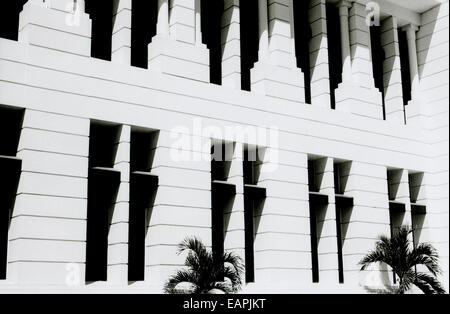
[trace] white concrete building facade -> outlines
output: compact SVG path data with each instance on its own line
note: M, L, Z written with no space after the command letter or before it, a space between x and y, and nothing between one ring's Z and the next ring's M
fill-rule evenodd
M361 272L358 262L374 245L377 238L403 224L414 227L414 243L428 242L437 247L443 272L441 280L449 291L449 170L448 166L449 84L449 0L330 0L110 0L99 5L96 0L9 0L2 4L0 34L0 291L134 292L161 293L165 280L184 264L184 256L177 256L177 244L187 236L197 236L215 250L231 250L241 255L247 265L244 292L329 293L365 292L394 284L387 266ZM225 147L225 162L210 162L218 148ZM255 147L258 158L248 159Z

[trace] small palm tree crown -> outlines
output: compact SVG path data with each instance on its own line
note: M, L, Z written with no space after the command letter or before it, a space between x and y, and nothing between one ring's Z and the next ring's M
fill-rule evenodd
M231 252L224 253L222 258L216 259L211 251L206 249L205 245L198 239L194 237L192 238L187 238L180 243L178 247L178 255L187 252L185 263L186 268L177 271L166 283L164 287L164 291L169 294L183 293L204 294L219 292L228 294L237 292L241 289L242 281L242 275L244 271L243 262L239 256ZM187 289L179 288L184 285L190 287Z
M425 243L415 246L410 242L409 235L413 232L408 226L403 226L390 238L384 236L380 236L375 249L367 254L359 263L362 266L360 270L365 270L370 264L377 263L384 263L390 266L395 274L399 279L399 286L397 292L402 295L409 290L413 284L426 294L445 294L446 292L440 283L437 278L441 271L438 262L439 257L435 248L430 244ZM427 267L428 273L417 272L416 267L420 265Z

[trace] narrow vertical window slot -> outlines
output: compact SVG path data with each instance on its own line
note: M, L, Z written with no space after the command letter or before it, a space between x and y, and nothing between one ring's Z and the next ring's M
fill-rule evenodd
M231 161L234 154L234 143L228 143L221 141L214 141L212 147L211 152L212 156L211 163L212 199L212 242L213 256L215 260L221 260L224 253L224 245L226 230L226 220L225 222L226 213L230 211L236 194L236 185L227 182L229 175L231 165Z
M259 24L258 11L258 0L246 0L244 1L240 1L240 12L241 54L241 89L247 91L251 91L251 70L258 59L259 43L259 29L258 22Z
M409 173L409 181L410 195L412 222L413 233L413 237L414 245L417 246L420 242L422 234L424 228L424 224L427 212L427 208L425 200L424 190L423 185L424 173L417 172L419 173Z
M143 281L145 278L145 243L147 230L151 213L159 182L159 177L151 173L159 132L136 129L133 129L131 135L130 168L131 173L130 180L129 238L128 253L128 277L129 281Z
M107 281L108 234L111 222L113 204L115 203L121 175L120 171L114 169L114 164L120 127L115 125L97 122L91 122L90 132L89 155L88 194L87 227L86 260L86 282Z
M156 33L157 17L158 4L157 0L132 0L132 20L131 43L131 65L137 67L148 69L148 47Z
M305 94L305 101L307 104L311 104L311 74L310 51L310 41L312 37L312 32L311 27L309 23L309 9L310 1L309 0L305 1L293 1L294 7L295 42L295 46L297 62L297 67L301 68L304 74Z
M7 261L8 241L9 227L17 193L17 189L21 172L22 164L22 160L16 157L22 126L24 110L0 107L0 171L1 175L0 182L0 280L5 280L7 275Z
M401 69L402 86L403 98L403 102L405 108L412 98L412 92L410 68L409 52L407 38L407 33L399 28L398 32L399 42L400 55ZM405 124L406 122L406 109L405 112Z
M373 79L374 77L375 86L382 94L383 119L386 120L385 95L384 80L383 76L384 70L385 52L381 44L381 26L370 26L370 33L372 57Z
M255 218L261 215L262 210L266 196L266 188L258 186L260 171L262 164L262 160L261 156L262 152L262 148L249 145L244 150L244 159L243 163L244 177L244 213L245 235L245 255L246 283L255 282L255 259L254 244L257 233L258 226L255 222Z
M113 0L102 1L92 0L85 0L86 4L86 11L90 16L92 23L91 53L91 57L109 61L111 61L112 43L113 21Z
M222 83L222 17L224 10L224 0L201 0L201 16L202 40L204 44L206 44L210 54L210 82L214 84L221 85Z
M320 193L320 187L322 178L320 173L320 166L317 159L311 157L308 161L308 178L309 200L310 232L311 230L311 254L312 276L313 283L318 283L320 278L319 277L320 270L319 263L319 245L321 229L320 222L325 213L329 203L328 196Z
M354 203L354 198L345 194L347 182L351 166L351 162L334 162L334 168L335 196L337 237L338 259L339 282L344 284L344 245L353 209Z
M399 229L402 225L405 217L406 209L406 205L402 202L397 201L397 193L400 186L400 182L403 170L391 169L393 170L388 170L388 183L389 203L390 219L391 235L394 235Z
M332 3L327 3L326 7L327 25L329 67L330 79L330 88L331 106L334 110L336 105L335 91L338 87L338 86L342 81L342 66L341 39L341 35L338 9Z
M329 196L321 193L321 188L324 171L324 159L313 156L310 156L308 162L308 176L310 216L311 247L312 279L313 283L318 283L320 279L320 261L319 251L320 241L324 220L329 202Z
M3 38L18 41L19 19L20 13L23 9L23 5L28 1L26 0L3 0L2 3L2 9L0 19L0 38Z

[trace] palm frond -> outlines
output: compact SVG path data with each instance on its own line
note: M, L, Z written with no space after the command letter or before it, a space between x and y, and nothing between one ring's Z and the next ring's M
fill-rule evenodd
M197 291L198 287L197 283L198 279L195 273L189 270L183 269L182 270L178 270L172 277L171 276L164 286L164 292L170 294L172 294L177 293L175 287L176 289L176 286L182 283L189 283L195 286Z
M409 267L413 267L417 265L424 265L435 277L442 272L438 264L439 256L435 248L429 244L425 243L417 246L410 254L407 259L408 265Z
M414 284L426 294L446 294L446 291L436 277L425 273L417 273L416 280L415 278Z
M399 286L398 291L399 294L403 294L407 292L411 287L416 279L416 275L414 271L410 270L408 270L401 275L403 276L399 276L400 278L400 282Z
M386 251L381 249L377 246L376 250L370 252L365 256L363 257L359 263L360 266L361 264L361 270L366 270L371 264L376 263L383 263L381 262L387 263L389 262L389 258L387 256Z

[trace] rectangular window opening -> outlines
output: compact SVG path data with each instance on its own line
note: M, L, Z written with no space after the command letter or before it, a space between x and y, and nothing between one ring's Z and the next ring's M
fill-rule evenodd
M323 225L329 202L329 196L321 193L320 194L326 158L322 158L314 156L308 156L308 175L309 197L310 219L311 258L312 266L312 282L317 284L320 280L320 262L319 249L320 241Z
M152 38L156 35L158 4L158 0L132 0L132 19L131 42L131 65L137 67L147 69L149 60L148 55L148 45L152 42Z
M213 84L222 85L222 17L224 10L224 0L201 0L201 18L202 40L209 50L210 54L210 82Z
M386 120L385 95L384 80L384 72L385 52L381 44L381 26L371 26L370 29L371 49L372 53L372 61L373 75L375 86L382 94L383 119Z
M2 38L16 41L18 40L19 22L19 17L24 5L28 0L2 0L2 8L0 20L0 38Z
M307 104L311 104L311 74L310 51L310 41L312 38L312 32L311 27L309 23L309 10L310 0L304 1L293 1L294 6L295 36L295 46L297 63L297 67L302 69L302 71L304 74L305 97L305 101Z
M227 233L229 220L234 202L234 200L236 193L236 185L229 182L227 182L229 175L230 169L235 147L234 143L227 143L223 141L213 141L213 144L211 148L211 166L212 200L212 242L213 258L216 260L222 260L225 248L224 247L225 238Z
M407 33L399 28L398 32L399 42L400 55L401 67L402 88L403 96L403 102L405 108L412 99L412 88L410 68L409 52L407 38ZM406 122L406 108L405 111L405 124Z
M345 241L352 215L354 203L354 198L345 194L352 162L334 162L334 171L335 193L336 200L335 204L336 208L336 220L338 259L339 283L343 284L345 282L344 271Z
M90 0L85 0L86 4L86 11L90 16L92 22L91 53L91 57L108 61L111 61L112 45L113 19L113 0L102 1Z
M326 8L328 39L328 50L329 64L330 82L330 86L331 108L334 109L336 108L336 100L335 91L338 87L338 86L342 81L342 66L341 36L339 14L338 8L336 8L334 4L327 3Z
M244 175L244 212L245 238L246 283L255 282L255 252L254 254L255 241L257 237L259 224L258 225L259 217L261 216L266 196L266 189L262 187L258 186L260 171L261 171L264 149L256 146L248 145L244 150L244 159L243 163Z
M23 121L24 110L20 109L0 106L0 171L1 175L0 180L0 280L5 280L7 276L7 260L9 227L11 222L12 213L14 206L22 167L22 163L21 159L16 157Z
M116 199L121 177L120 171L114 169L114 163L117 150L118 138L121 127L104 123L96 122L91 122L90 131L89 156L88 194L86 260L86 282L107 281L108 234L111 222L113 207Z
M259 43L259 29L258 6L258 0L246 0L240 2L240 12L241 54L241 89L247 91L251 91L251 70L258 59Z
M159 177L151 173L159 135L159 131L152 131L137 129L132 129L131 135L130 156L130 169L131 173L130 178L129 229L128 258L128 280L132 282L145 280L145 244L147 232L159 182Z

